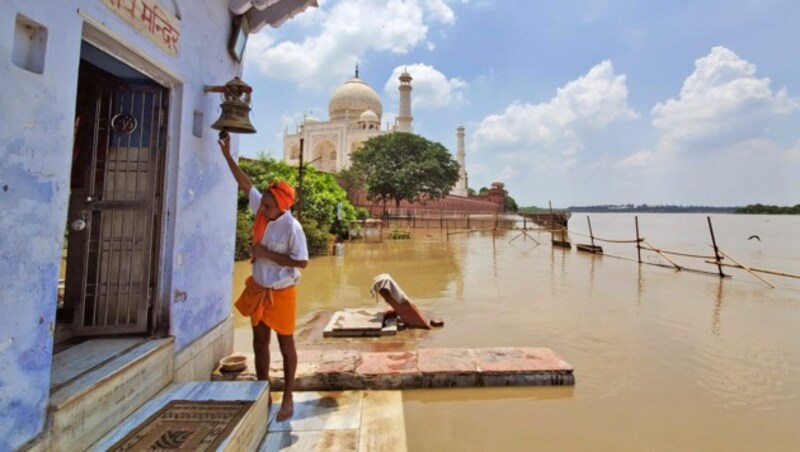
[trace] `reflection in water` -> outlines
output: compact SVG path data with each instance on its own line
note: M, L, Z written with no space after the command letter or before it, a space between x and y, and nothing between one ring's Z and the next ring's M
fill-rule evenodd
M719 336L720 334L720 320L722 308L723 292L723 286L725 279L721 277L718 281L716 294L712 319L712 330L713 334Z
M800 440L795 420L800 409L800 347L796 332L800 326L800 282L783 279L773 291L745 273L732 270L732 279L637 264L634 244L602 244L607 252L624 260L549 247L549 234L533 252L518 246L511 231L492 240L491 232L453 235L448 242L439 231L415 231L414 240L368 244L346 244L344 257L313 258L300 283L298 308L301 317L315 311L374 305L367 292L373 276L382 272L391 273L419 306L446 320L446 327L423 336L423 347L542 346L552 348L577 369L575 388L522 388L404 391L405 417L409 450L641 450L644 443L648 450L791 450ZM752 266L790 271L800 266L800 218L747 216L721 215L713 218L718 245ZM708 252L708 234L688 235L686 225L705 225L705 215L639 215L649 241L669 249ZM628 238L634 234L631 215L592 215L593 232L599 237ZM249 347L249 327L237 330L237 347ZM756 243L745 238L756 229L764 241ZM237 274L248 271L237 263Z

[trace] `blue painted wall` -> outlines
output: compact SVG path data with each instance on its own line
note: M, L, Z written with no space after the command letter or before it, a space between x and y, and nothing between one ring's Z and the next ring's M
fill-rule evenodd
M176 349L181 349L230 315L232 261L235 226L235 185L216 146L216 132L207 127L218 117L219 96L203 94L202 85L225 83L239 70L226 51L230 22L226 0L199 0L178 3L182 8L181 50L176 58L166 54L116 16L100 0L3 0L0 4L0 104L0 274L0 390L0 451L17 448L34 438L44 427L49 391L58 272L67 216L73 122L82 28L87 17L104 27L119 41L136 49L143 57L177 78L169 82L171 93L170 129L166 173L166 221L163 228L159 302L168 306L170 333L176 337ZM18 12L48 28L44 73L31 73L12 64L13 31ZM205 132L201 139L192 135L192 120L195 109L204 112ZM166 9L176 12L172 1L161 1Z

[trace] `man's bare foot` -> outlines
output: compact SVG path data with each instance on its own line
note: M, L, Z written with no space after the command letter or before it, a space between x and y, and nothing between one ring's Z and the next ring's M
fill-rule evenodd
M289 419L293 416L293 401L291 396L287 397L286 398L285 394L282 400L281 406L276 416L276 419L279 423Z

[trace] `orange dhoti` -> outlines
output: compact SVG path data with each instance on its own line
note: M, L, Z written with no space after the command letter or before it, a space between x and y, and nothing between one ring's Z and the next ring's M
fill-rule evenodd
M296 298L297 294L296 285L283 289L271 289L259 286L251 275L245 282L245 288L235 304L237 308L243 315L250 316L252 325L256 326L262 322L268 327L274 330L281 335L290 335L294 333L296 324Z

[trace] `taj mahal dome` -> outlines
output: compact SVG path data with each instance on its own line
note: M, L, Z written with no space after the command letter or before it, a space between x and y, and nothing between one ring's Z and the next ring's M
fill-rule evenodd
M285 162L295 165L299 165L301 148L303 153L303 160L321 171L336 172L350 167L350 154L360 148L363 143L374 136L395 131L413 133L413 118L411 114L411 106L412 76L406 70L399 75L399 109L394 125L381 128L383 113L383 105L379 96L366 82L359 78L358 66L356 67L355 76L334 90L328 104L328 121L322 121L312 116L307 116L297 128L296 133L284 132L283 143L283 156ZM460 166L460 177L450 194L460 196L467 196L468 181L465 166L464 128L460 124L457 128L457 147L456 158Z

